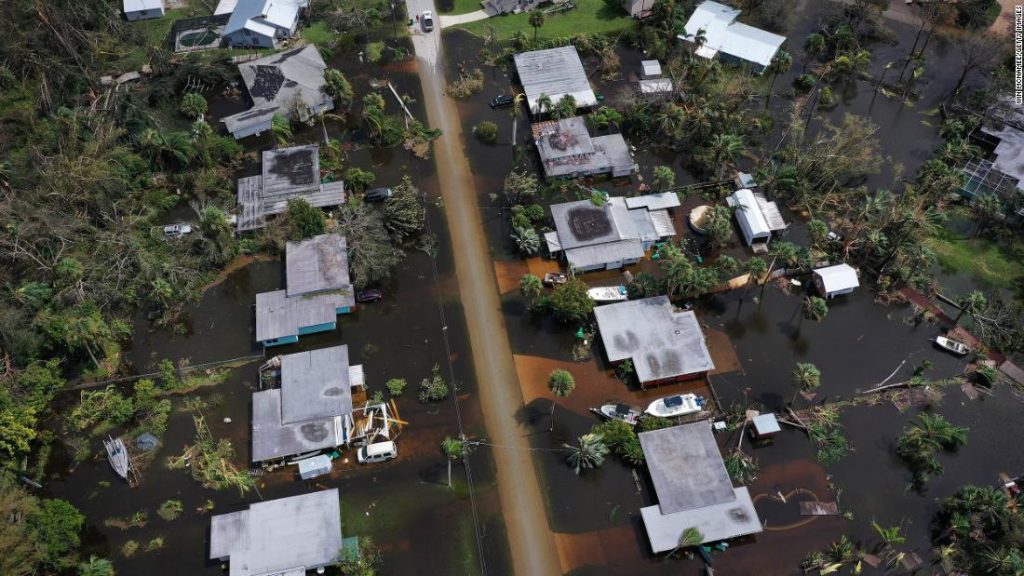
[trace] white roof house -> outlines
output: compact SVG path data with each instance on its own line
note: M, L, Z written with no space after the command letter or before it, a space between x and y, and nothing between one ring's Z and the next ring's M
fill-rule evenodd
M576 48L572 45L561 47L515 54L514 59L519 79L524 89L530 111L534 114L541 113L537 102L543 94L550 98L552 105L556 105L565 95L572 95L578 109L597 105L597 98L591 87Z
M751 190L744 188L737 191L727 198L727 205L735 209L735 216L748 246L755 246L755 244L767 244L774 232L785 230L787 226L783 219L776 203L768 201L763 195L755 193Z
M230 562L229 576L293 576L305 574L307 570L313 570L331 565L339 560L342 547L342 539L339 492L336 488L291 497L254 503L246 510L213 516L211 520L210 543L210 559Z
M705 42L696 52L698 56L711 59L721 53L733 59L752 63L757 73L762 74L787 38L735 21L742 11L710 0L706 0L697 7L684 27L686 34L678 38L694 43L698 30L704 30Z
M123 0L123 11L127 20L132 21L157 18L162 17L165 13L165 9L163 0Z
M291 37L295 32L301 10L308 6L309 0L237 0L222 34L233 46L249 46L274 47L278 39Z
M859 285L859 281L856 269L844 263L836 265L818 269L814 271L815 280L815 284L821 294L827 298L852 293Z
M697 528L703 536L702 544L761 532L763 529L747 487L733 487L708 421L700 421L650 432L638 434L659 503L640 510L653 553L659 553L677 548L683 532L688 528Z

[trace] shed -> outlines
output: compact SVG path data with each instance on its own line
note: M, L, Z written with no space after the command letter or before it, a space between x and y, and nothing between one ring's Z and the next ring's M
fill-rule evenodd
M163 0L123 0L123 10L125 17L128 21L134 21L159 18L165 15L165 8Z
M561 47L515 54L514 59L520 82L523 87L531 113L536 114L541 112L538 102L542 95L548 96L554 106L565 96L572 95L578 108L587 108L597 104L597 99L591 87L582 63L575 47L570 45Z
M342 537L339 493L336 488L312 493L251 504L248 509L233 513L216 515L211 518L210 543L210 559L230 562L230 576L291 576L331 565L339 560L342 546Z
M723 540L762 531L762 527L747 488L734 488L708 421L701 421L638 434L659 504L640 509L652 550L657 553L676 548L684 531L692 527L699 529L704 537L702 543Z
M698 378L715 368L707 347L702 330L693 311L679 311L672 306L667 296L656 297L604 305L594 310L601 338L609 361L615 363L630 359L642 386Z
M774 414L768 413L755 416L752 420L752 431L755 438L767 438L782 430Z
M830 299L834 297L851 293L859 286L859 281L856 269L844 263L836 265L818 269L814 271L814 277L815 285L820 294L825 297Z
M659 60L643 60L641 63L641 75L642 79L650 79L659 78L662 73L662 69Z
M298 462L298 470L301 479L306 480L321 476L330 473L332 469L331 459L326 455L318 455L313 457L302 460Z
M735 216L748 246L753 246L758 243L767 244L772 237L772 231L751 189L740 189L726 199L729 206L735 208Z
M655 4L656 0L622 0L622 5L632 18L643 19L650 15Z

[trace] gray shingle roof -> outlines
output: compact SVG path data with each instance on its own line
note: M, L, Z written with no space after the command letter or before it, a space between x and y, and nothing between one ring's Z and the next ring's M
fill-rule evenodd
M331 290L352 290L349 270L346 238L339 234L324 234L299 242L288 242L286 246L286 268L287 290L289 297Z
M336 488L301 495L251 504L248 510L213 516L211 520L210 547L210 559L228 558L230 563L230 576L264 576L288 574L296 571L300 573L328 565L338 560L342 543L339 493Z
M595 314L602 340L609 360L614 363L630 358L641 383L688 375L712 370L714 365L707 348L702 330L693 311L675 311L666 295L650 298L605 305L595 308Z
M260 342L298 334L299 327L309 327L336 321L338 308L351 307L355 301L351 290L300 296L289 298L285 289L272 292L260 293L256 295L256 340Z
M343 415L352 413L352 399L349 378L349 356L347 344L293 354L283 355L281 361L282 423L294 423Z
M313 451L336 447L345 443L345 417L333 417L294 423L282 423L282 389L271 389L253 393L252 450L252 461L259 462L288 457Z

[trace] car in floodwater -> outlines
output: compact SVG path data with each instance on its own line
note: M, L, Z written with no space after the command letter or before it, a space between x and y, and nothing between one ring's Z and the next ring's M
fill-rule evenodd
M432 11L423 11L421 18L422 25L425 32L429 32L433 30L434 26Z
M383 296L382 290L376 289L369 289L360 291L356 295L356 302L363 303L375 302L381 300Z
M193 230L191 225L187 223L177 223L164 226L163 231L164 236L168 238L175 239L181 238L186 235L191 233Z
M501 94L492 99L489 106L493 109L508 107L513 105L515 100L512 95L505 94Z
M374 188L369 190L364 194L363 198L365 202L383 202L393 195L392 189L388 188Z

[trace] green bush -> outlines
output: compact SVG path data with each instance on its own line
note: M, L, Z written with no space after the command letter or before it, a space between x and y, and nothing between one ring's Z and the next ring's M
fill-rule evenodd
M431 377L423 379L420 384L419 399L423 403L443 400L448 397L449 391L449 386L440 374L440 368L438 364L434 364Z
M399 397L403 394L404 390L407 386L407 380L400 378L392 378L387 381L385 385L392 397Z
M493 144L497 139L498 127L496 123L489 121L484 121L476 126L475 133L478 139L484 143Z
M800 91L806 93L813 87L817 80L815 76L811 74L803 74L794 79L794 86Z
M379 63L383 58L383 51L385 46L383 42L371 42L366 47L366 55L368 60L373 63Z
M157 512L158 516L167 521L171 521L180 516L183 510L182 502L178 500L168 500L162 503Z

